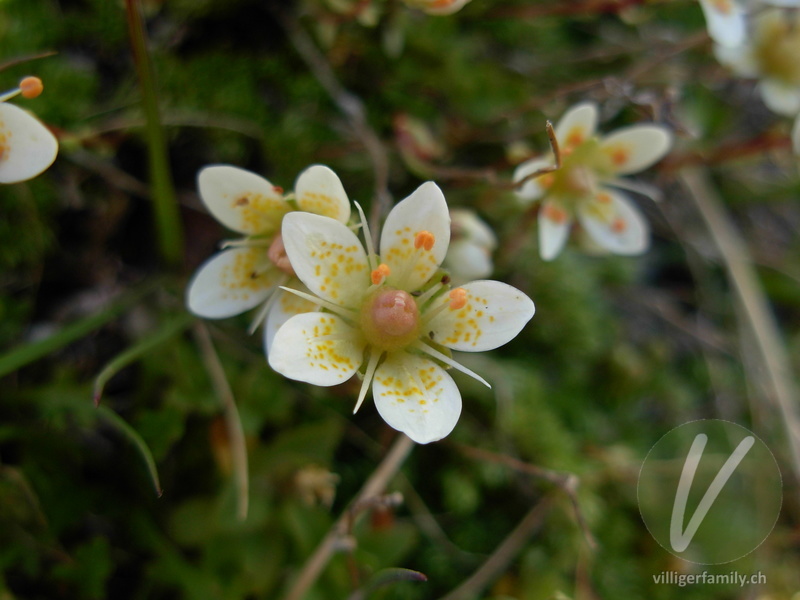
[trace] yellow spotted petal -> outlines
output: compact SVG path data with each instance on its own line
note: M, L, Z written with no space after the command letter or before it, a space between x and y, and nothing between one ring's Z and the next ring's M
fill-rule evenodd
M455 350L464 351L484 351L496 348L512 340L532 317L535 310L533 302L522 292L511 286L501 282L481 280L469 283L458 288L464 291L459 295L454 291L439 298L430 310L434 310L442 304L448 305L428 323L425 333L435 342Z
M360 308L364 294L370 283L370 273L366 253L356 235L344 225L331 218L304 212L292 212L283 219L282 236L287 255L298 278L316 295L339 306L354 309Z
M445 257L449 244L451 231L449 214L444 195L434 182L426 182L391 210L383 227L380 243L380 260L389 267L390 272L386 280L387 285L410 292L418 289L432 277Z
M417 443L424 444L442 439L454 429L461 412L461 397L455 382L443 369L429 359L403 352L389 354L384 363L379 366L373 379L373 395L376 407L382 418L393 428L404 433Z
M564 150L569 150L578 146L594 135L597 126L598 118L598 110L596 105L591 102L585 102L577 105L569 109L561 118L555 128L556 138L561 149Z
M637 255L646 251L649 246L649 227L647 222L633 203L624 194L606 189L597 193L594 199L579 208L578 217L582 226L595 242L604 248L614 253L622 255Z
M233 248L218 253L201 266L190 283L187 292L187 304L190 311L196 315L208 318L224 318L239 314L254 307L263 302L284 276L268 259L264 248Z
M0 102L0 183L14 183L31 179L49 167L55 159L58 149L58 142L51 132L39 121L28 112L14 105Z
M291 317L301 314L318 310L318 305L296 295L279 289L275 291L275 296L271 299L273 303L266 318L266 324L264 332L264 342L267 355L269 354L276 333ZM299 280L294 279L285 286L307 293L310 291Z
M611 169L616 175L624 175L639 172L649 167L666 155L672 145L672 133L665 127L653 124L635 125L618 130L601 140L601 150L610 161Z
M268 357L270 366L279 373L289 378L321 386L330 386L345 382L353 376L361 365L365 343L356 330L350 326L339 316L327 313L311 312L297 315L289 319L276 333Z
M262 177L244 169L225 165L216 165L203 168L198 175L198 187L201 198L214 217L221 223L230 229L247 235L268 234L278 231L283 216L292 208L283 198L283 191Z
M302 172L299 176L295 185L295 198L301 210L329 217L346 224L349 220L351 211L349 200L338 176L328 167L321 165L313 165Z

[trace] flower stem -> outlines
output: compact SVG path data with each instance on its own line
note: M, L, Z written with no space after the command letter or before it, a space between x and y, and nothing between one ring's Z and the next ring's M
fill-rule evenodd
M148 148L149 171L158 241L162 258L168 266L175 266L181 262L183 255L183 237L176 194L173 187L168 160L166 141L161 123L154 81L141 10L140 0L125 0L127 20L131 45L142 96L142 106L145 118L145 131Z

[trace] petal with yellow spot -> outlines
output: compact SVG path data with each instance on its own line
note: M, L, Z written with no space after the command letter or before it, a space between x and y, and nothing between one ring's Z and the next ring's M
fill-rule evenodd
M579 209L578 216L581 224L594 241L604 248L614 253L622 255L637 255L643 253L649 246L649 225L633 202L623 194L609 189L605 189L597 194L610 199L610 203L602 202L598 200L586 204ZM601 203L605 212L600 213L593 204Z
M562 150L570 150L583 143L595 134L598 120L598 110L596 105L591 102L585 102L574 106L567 111L561 118L555 128L555 134L559 145Z
M343 319L335 314L314 312L295 315L279 328L273 339L268 358L270 366L279 373L289 378L321 386L331 386L345 382L353 376L361 365L365 343L358 333Z
M203 168L198 175L198 187L201 198L208 209L217 220L231 230L250 235L275 233L279 228L282 218L291 208L284 198L282 189L272 184L261 176L241 168L225 165L215 165Z
M611 169L615 174L624 175L639 172L649 167L664 157L668 152L672 144L672 133L665 127L654 124L636 125L618 130L602 139L600 149L610 161Z
M351 211L348 197L339 178L334 171L324 165L313 165L304 170L298 177L294 188L296 202L301 210L329 217L346 224L350 217Z
M289 292L278 289L271 300L273 304L268 313L264 333L265 351L269 354L276 332L291 318L297 315L318 310L319 306L306 299ZM310 290L294 277L286 286L306 293Z
M207 318L225 318L242 313L262 303L285 276L267 258L263 248L251 247L244 247L225 250L213 256L198 269L188 287L187 294L187 304L190 311L195 314Z
M387 285L408 291L418 290L434 274L445 257L450 241L450 218L445 198L439 187L434 182L426 182L409 196L397 204L390 212L383 227L380 242L380 259L391 269L386 281Z
M465 293L465 303L454 303L452 298L446 294L439 298L430 310L436 310L440 304L448 304L427 325L426 333L438 343L454 350L473 352L490 350L505 344L515 337L532 317L535 311L534 303L523 293L512 286L496 281L481 280L472 282L461 286Z
M373 381L373 395L376 407L382 418L393 428L404 433L417 443L426 444L444 438L454 429L461 412L461 395L454 381L444 369L428 359L403 352L390 353L384 362L377 368Z
M344 225L331 218L304 212L292 212L283 219L282 236L287 255L298 278L315 294L321 298L342 307L356 309L360 307L365 292L369 285L371 273L363 246L354 233Z

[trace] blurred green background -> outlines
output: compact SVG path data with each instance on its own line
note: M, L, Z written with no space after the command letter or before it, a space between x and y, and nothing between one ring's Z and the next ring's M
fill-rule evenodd
M534 599L799 598L797 469L786 432L793 430L793 374L798 368L800 179L788 142L789 122L766 111L750 81L736 80L715 62L696 2L473 1L453 16L432 17L395 1L148 0L142 6L184 242L178 267L162 261L149 182L147 132L123 2L112 0L0 0L0 88L10 89L27 73L43 78L45 93L22 104L55 131L61 144L58 161L41 177L0 190L0 599L284 599L310 555L397 438L370 403L351 416L358 383L325 389L285 380L266 365L259 334L248 336L249 315L205 324L186 315L183 292L193 271L230 235L207 214L196 194L195 175L205 164L226 163L249 169L288 189L303 167L322 162L337 171L351 199L370 207L376 188L375 152L326 89L326 74L363 108L364 122L388 160L387 187L396 202L429 178L438 181L451 205L474 209L501 239L493 277L513 284L534 299L538 313L512 344L462 361L493 383L492 391L456 373L465 408L455 431L441 442L415 448L385 490L403 495L362 505L352 530L306 596L309 600L360 598L449 598ZM674 128L677 142L669 158L639 178L663 190L661 203L636 197L653 228L653 248L642 257L588 256L573 244L551 264L538 259L535 228L506 185L519 158L547 148L544 120L556 121L572 103L589 99L601 106L601 130L652 119ZM771 447L784 475L784 505L777 525L761 548L736 563L706 568L679 560L657 545L638 516L637 473L650 447L670 428L698 418L725 418L749 427ZM667 570L693 574L704 571L766 574L764 585L655 585L652 577ZM214 367L217 356L238 408L246 445L249 513L241 520L242 465ZM413 117L429 128L441 151L429 160L413 161L396 129L398 114ZM99 410L92 403L95 380L110 361L131 351L130 359L112 366ZM429 581L419 582L392 567L423 572ZM147 461L157 471L163 495L158 497ZM564 481L579 481L574 498L565 492ZM468 578L492 569L480 584Z

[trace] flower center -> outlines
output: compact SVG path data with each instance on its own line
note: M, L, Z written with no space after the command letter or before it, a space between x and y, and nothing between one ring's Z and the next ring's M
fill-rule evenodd
M360 315L360 324L365 337L370 344L383 351L393 351L401 349L409 345L419 337L420 314L417 305L413 297L405 291L388 288L382 288L368 296L362 307Z
M282 235L278 233L271 243L267 253L269 259L278 269L291 276L295 276L295 273L290 262L282 239Z

